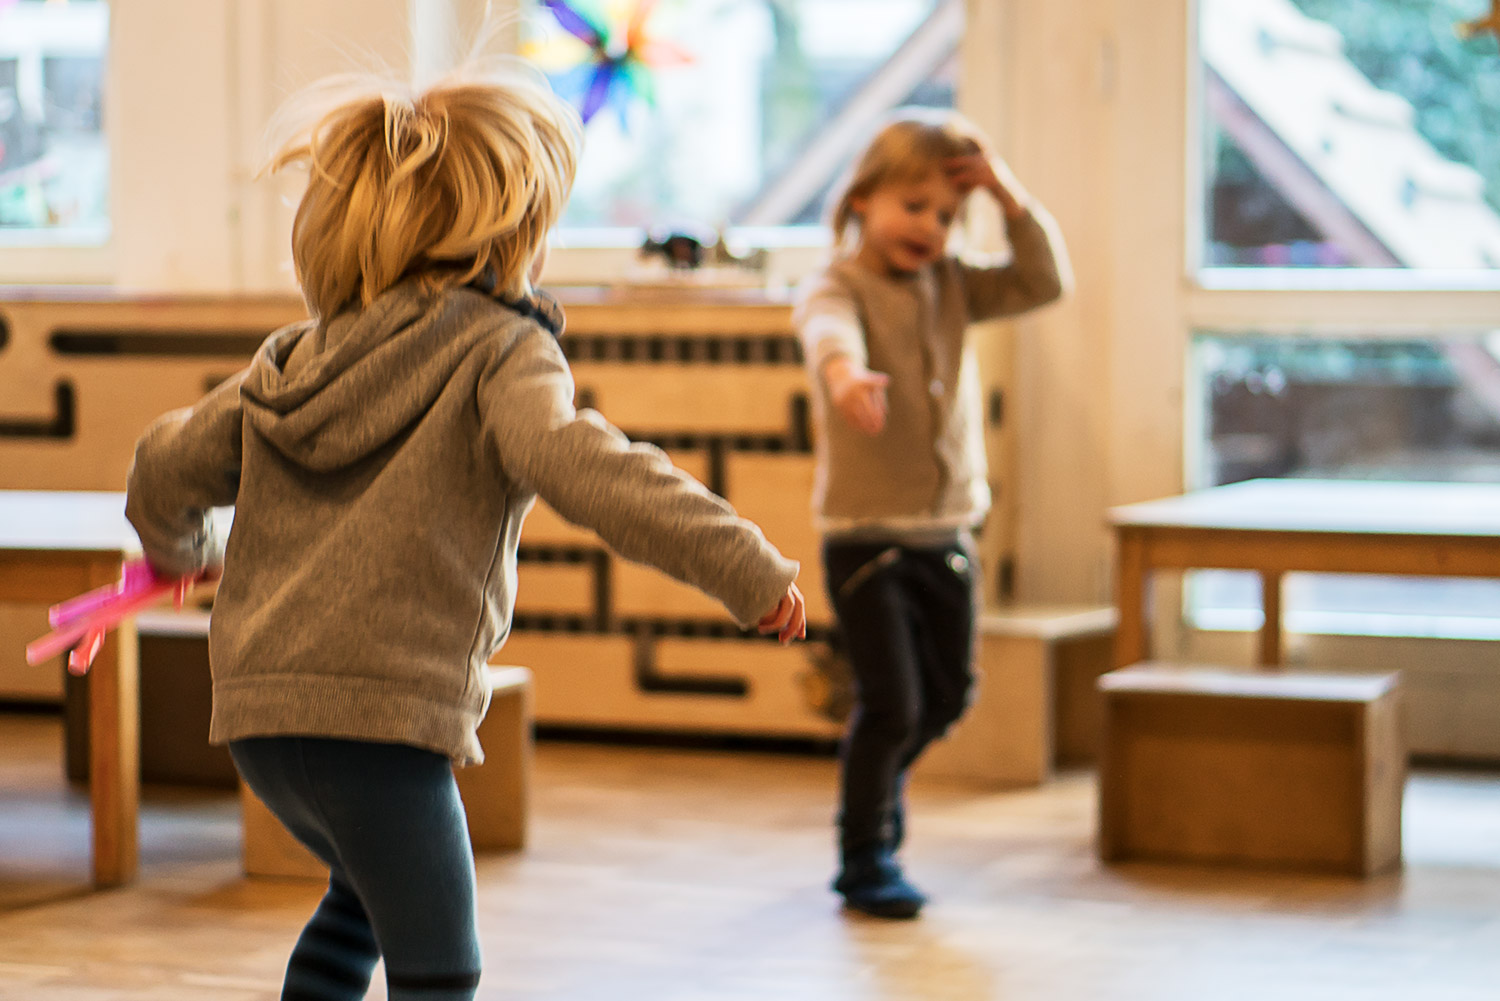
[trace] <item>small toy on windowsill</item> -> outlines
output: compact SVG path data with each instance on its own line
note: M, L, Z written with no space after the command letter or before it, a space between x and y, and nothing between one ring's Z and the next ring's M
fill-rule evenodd
M628 275L630 284L637 286L658 284L673 286L752 288L767 284L766 268L768 255L763 248L737 254L731 247L724 231L715 233L689 228L653 230L641 245L636 266Z
M645 260L659 258L674 270L695 270L703 264L706 246L705 234L684 229L656 230L649 233L640 248L640 257Z

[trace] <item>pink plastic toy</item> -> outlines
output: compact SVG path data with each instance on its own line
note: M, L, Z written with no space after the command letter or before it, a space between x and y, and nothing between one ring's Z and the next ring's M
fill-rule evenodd
M205 576L173 578L159 576L143 558L123 562L120 581L85 593L49 608L49 621L54 630L26 646L27 663L36 665L71 648L68 659L68 670L75 675L85 674L101 648L105 634L122 620L148 607L169 594L173 596L176 607L181 607L190 588Z

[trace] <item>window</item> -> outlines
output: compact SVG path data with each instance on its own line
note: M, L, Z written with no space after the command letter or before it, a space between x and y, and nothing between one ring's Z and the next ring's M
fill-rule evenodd
M1192 478L1199 487L1263 477L1295 477L1411 481L1500 481L1500 331L1424 337L1198 336L1192 349L1192 365L1201 394L1200 460ZM1311 633L1500 639L1500 580L1422 580L1346 575L1292 574L1285 582L1289 629ZM1254 575L1217 571L1194 574L1189 600L1199 627L1247 630L1259 626L1260 584Z
M99 0L51 0L0 0L0 245L103 244L108 238L108 153L103 124L104 59L107 42L107 5Z
M1202 209L1196 234L1199 283L1188 364L1187 486L1202 487L1266 476L1413 481L1492 480L1500 475L1500 334L1470 320L1485 306L1465 301L1500 282L1500 78L1495 72L1500 53L1493 35L1464 40L1454 28L1487 12L1479 0L1198 0ZM1293 574L1285 582L1286 622L1292 632L1500 639L1500 585L1492 581ZM1251 629L1260 623L1259 581L1253 576L1216 571L1191 574L1186 591L1189 620L1205 629ZM1224 298L1233 286L1253 286L1257 295ZM1371 295L1336 294L1349 284Z
M1500 266L1500 80L1494 36L1461 39L1454 26L1484 13L1478 0L1439 0L1417 4L1401 0L1201 0L1199 21L1205 158L1201 263L1209 268L1382 268L1488 272Z
M590 113L579 177L563 225L568 246L601 242L637 243L640 229L801 226L819 222L823 197L872 123L886 110L902 104L952 105L962 0L724 0L714 3L666 0L658 4L530 3L522 51L546 70L560 92ZM621 57L630 19L636 11L648 12L638 36L649 41L644 65L630 63L606 86L598 72L602 54ZM604 35L596 52L575 36ZM590 86L600 87L591 108Z

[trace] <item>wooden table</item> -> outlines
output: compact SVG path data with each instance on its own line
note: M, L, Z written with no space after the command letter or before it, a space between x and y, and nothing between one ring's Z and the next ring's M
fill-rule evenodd
M122 558L139 553L137 536L124 517L124 493L0 490L0 602L48 605L118 579ZM127 620L107 637L91 669L89 689L90 770L93 878L95 887L116 887L134 880L138 865L139 747L138 646L134 620Z
M1115 643L1115 667L1123 667L1148 659L1146 596L1152 571L1216 568L1257 571L1261 576L1264 619L1259 635L1258 662L1268 667L1282 662L1282 575L1291 571L1410 575L1500 577L1500 485L1473 483L1403 483L1288 479L1251 481L1111 509L1108 516L1116 534L1118 624Z

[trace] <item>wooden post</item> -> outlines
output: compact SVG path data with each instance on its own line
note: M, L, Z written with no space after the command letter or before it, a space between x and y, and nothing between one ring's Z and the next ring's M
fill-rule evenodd
M1115 636L1115 667L1125 667L1146 659L1149 647L1145 617L1146 603L1145 592L1148 586L1145 539L1142 533L1134 528L1122 527L1117 530L1117 568L1116 601L1119 613Z
M134 619L125 619L106 638L89 674L90 787L94 884L100 888L124 885L134 880L138 867L139 755L138 719L139 714L138 640ZM111 584L120 576L118 555L91 565L90 588Z
M1282 590L1283 574L1279 571L1261 571L1263 622L1258 635L1258 664L1264 668L1278 668L1282 666Z

